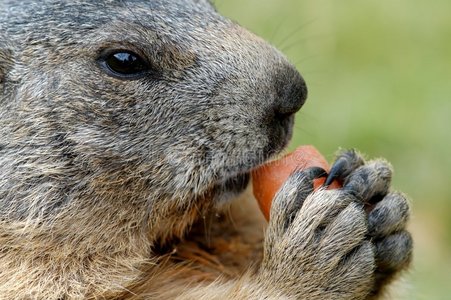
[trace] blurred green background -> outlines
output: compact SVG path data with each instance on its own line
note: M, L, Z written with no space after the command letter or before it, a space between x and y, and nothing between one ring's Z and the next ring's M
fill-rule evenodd
M410 228L414 236L415 245L414 264L394 299L451 299L451 140L451 0L422 1L418 0L340 1L310 0L215 0L218 10L264 38L283 51L302 73L309 87L309 100L298 115L294 140L292 146L303 144L314 144L331 160L338 147L346 148L355 147L371 157L384 156L395 166L394 187L408 194L412 200L413 212Z

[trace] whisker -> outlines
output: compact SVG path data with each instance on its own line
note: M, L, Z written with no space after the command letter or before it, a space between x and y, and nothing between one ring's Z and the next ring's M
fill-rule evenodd
M283 48L284 47L283 44L285 43L298 33L301 30L317 21L316 19L311 19L313 20L309 20L302 23L297 27L293 30L280 41L275 43L279 48Z

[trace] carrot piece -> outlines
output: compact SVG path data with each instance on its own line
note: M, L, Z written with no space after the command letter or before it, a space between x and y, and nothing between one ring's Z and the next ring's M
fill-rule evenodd
M261 210L267 220L269 220L270 210L272 201L277 192L292 173L296 170L303 170L312 167L322 167L326 172L330 172L330 168L327 161L319 152L316 148L310 145L306 145L299 147L293 152L285 156L278 160L272 161L254 170L252 174L253 192L259 204ZM326 178L314 179L314 189L316 190L324 184ZM335 181L328 188L340 188L341 186L339 182Z

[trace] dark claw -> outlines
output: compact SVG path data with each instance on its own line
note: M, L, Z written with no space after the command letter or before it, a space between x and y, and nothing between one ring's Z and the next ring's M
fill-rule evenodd
M352 173L356 169L364 164L363 158L354 150L349 150L341 153L338 157L334 163L325 182L324 186L329 186L333 181L337 179L342 181Z
M340 157L334 164L331 169L324 184L325 187L327 187L336 179L342 177L342 175L344 171L347 164L347 162L344 158Z
M327 173L323 168L317 167L312 167L302 171L309 180L312 180L325 177L329 175ZM294 171L297 172L301 170L299 170Z
M303 170L296 170L295 173L299 173L300 174L300 178L305 178L308 183L307 184L303 189L300 189L296 197L296 200L301 207L304 201L307 197L309 195L313 192L314 189L313 184L313 180L327 176L327 172L323 169L319 167L313 167Z

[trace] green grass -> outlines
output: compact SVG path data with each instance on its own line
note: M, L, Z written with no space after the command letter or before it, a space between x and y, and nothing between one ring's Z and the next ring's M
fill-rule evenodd
M451 299L451 178L449 174L451 169L451 0L424 1L400 0L363 1L287 0L217 0L216 5L220 11L266 39L283 51L302 73L309 85L309 100L298 115L295 134L292 147L299 144L314 144L331 159L338 147L346 148L355 147L372 157L384 156L395 166L394 186L408 194L412 200L413 212L411 227L415 242L414 268L407 277L407 292L396 299Z

